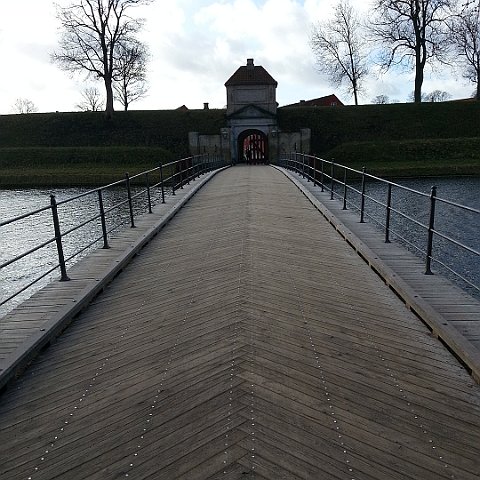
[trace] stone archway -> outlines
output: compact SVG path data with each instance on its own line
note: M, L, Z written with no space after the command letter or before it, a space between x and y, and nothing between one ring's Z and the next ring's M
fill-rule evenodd
M259 130L255 129L249 129L242 132L238 137L237 147L238 155L238 160L240 163L255 164L263 164L268 163L268 139L266 134Z

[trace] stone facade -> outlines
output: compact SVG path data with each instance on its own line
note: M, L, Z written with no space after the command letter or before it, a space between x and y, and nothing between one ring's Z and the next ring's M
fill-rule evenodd
M225 84L227 95L227 118L232 116L244 110L250 106L254 106L258 109L274 116L277 112L276 93L277 83L265 69L261 66L254 66L254 59L247 59L247 65L241 67L229 78Z
M225 84L227 96L227 126L217 135L202 135L197 132L191 132L189 136L190 150L192 154L208 153L220 153L233 163L249 161L253 158L257 161L267 163L276 161L279 155L293 151L310 153L310 129L304 129L299 132L288 133L279 131L277 123L277 113L276 90L278 84L263 67L254 65L253 59L248 59L246 66L241 67L229 78Z

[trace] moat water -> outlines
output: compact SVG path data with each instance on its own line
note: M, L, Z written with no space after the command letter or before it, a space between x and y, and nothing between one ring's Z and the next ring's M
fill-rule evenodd
M0 264L54 237L51 212L47 211L9 226L0 228ZM0 271L0 302L39 276L41 272L53 267L58 263L55 243ZM80 188L67 188L54 190L38 189L0 190L0 222L49 205L49 195L53 193L58 201L76 196L87 190ZM421 192L429 193L432 185L436 185L438 197L480 210L480 178L465 177L461 178L434 178L396 181L400 184ZM480 232L479 215L461 211L438 202L435 228L447 235L478 251L480 247ZM475 285L480 285L480 258L436 237L434 244L434 255L451 268L467 278ZM400 242L421 257L426 244L426 232L414 223L405 221L401 216L393 214L391 224L391 239ZM89 243L99 239L97 243L68 262L69 267L96 247L102 247L100 219L69 235L65 240L65 257L69 257ZM61 207L59 211L63 232L98 213L98 201L96 196L88 196ZM428 224L429 199L394 188L392 206L424 224ZM37 290L60 275L57 269L13 300L0 307L0 317L30 296ZM129 211L125 206L109 218L109 228L116 230L129 227ZM367 200L367 208L370 213L367 221L377 223L379 228L384 228L385 208ZM372 181L367 187L367 195L386 203L386 185ZM126 192L119 190L105 193L105 208L125 199ZM433 270L458 281L440 265L435 263ZM476 295L478 293L459 281L459 286ZM143 199L136 207L138 211L146 211ZM358 199L351 198L353 202L358 205ZM159 202L158 194L154 201Z

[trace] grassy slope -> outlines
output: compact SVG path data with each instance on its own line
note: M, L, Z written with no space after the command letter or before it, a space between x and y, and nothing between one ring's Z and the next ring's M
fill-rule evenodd
M197 131L200 127L203 133L218 133L225 123L223 110L193 110L185 112L174 110L165 111L146 111L116 112L112 120L107 122L102 112L82 112L0 116L0 147L23 147L36 146L57 147L126 145L131 146L158 146L182 155L187 153L187 140L189 131Z
M440 103L379 105L351 106L340 108L280 109L279 120L283 130L287 130L303 122L312 129L312 151L321 156L359 169L363 166L378 175L402 176L466 174L480 175L480 102L448 102Z
M0 116L0 185L38 184L42 182L58 183L71 174L77 177L76 183L102 183L127 170L132 172L155 166L160 162L188 155L188 131L197 131L204 134L218 133L226 123L224 110L193 110L185 112L171 110L167 111L143 111L117 112L109 123L100 112L61 113ZM318 155L357 167L363 165L378 174L398 174L407 172L412 175L436 173L480 174L480 102L445 102L447 103L349 106L340 108L324 107L280 108L277 116L282 131L295 131L308 126L312 131L312 151Z
M302 123L312 129L312 149L321 153L327 151L336 146L344 143L395 140L428 139L466 137L480 137L480 102L447 102L441 103L374 105L336 107L304 108L279 109L279 122L284 130L289 130Z
M116 112L112 121L107 121L101 112L60 113L0 116L0 186L61 185L98 185L117 180L127 172L136 173L188 155L188 131L200 131L204 133L217 133L224 125L224 110L198 110L189 112L167 111L146 111Z

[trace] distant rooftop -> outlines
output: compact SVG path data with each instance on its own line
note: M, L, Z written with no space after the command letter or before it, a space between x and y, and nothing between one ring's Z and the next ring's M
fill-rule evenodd
M310 100L301 100L297 103L286 105L283 107L292 107L315 106L343 106L344 104L333 94L330 95Z
M229 78L225 84L226 87L244 85L273 85L277 86L278 84L268 72L261 66L254 66L254 59L247 59L247 65L241 67Z

